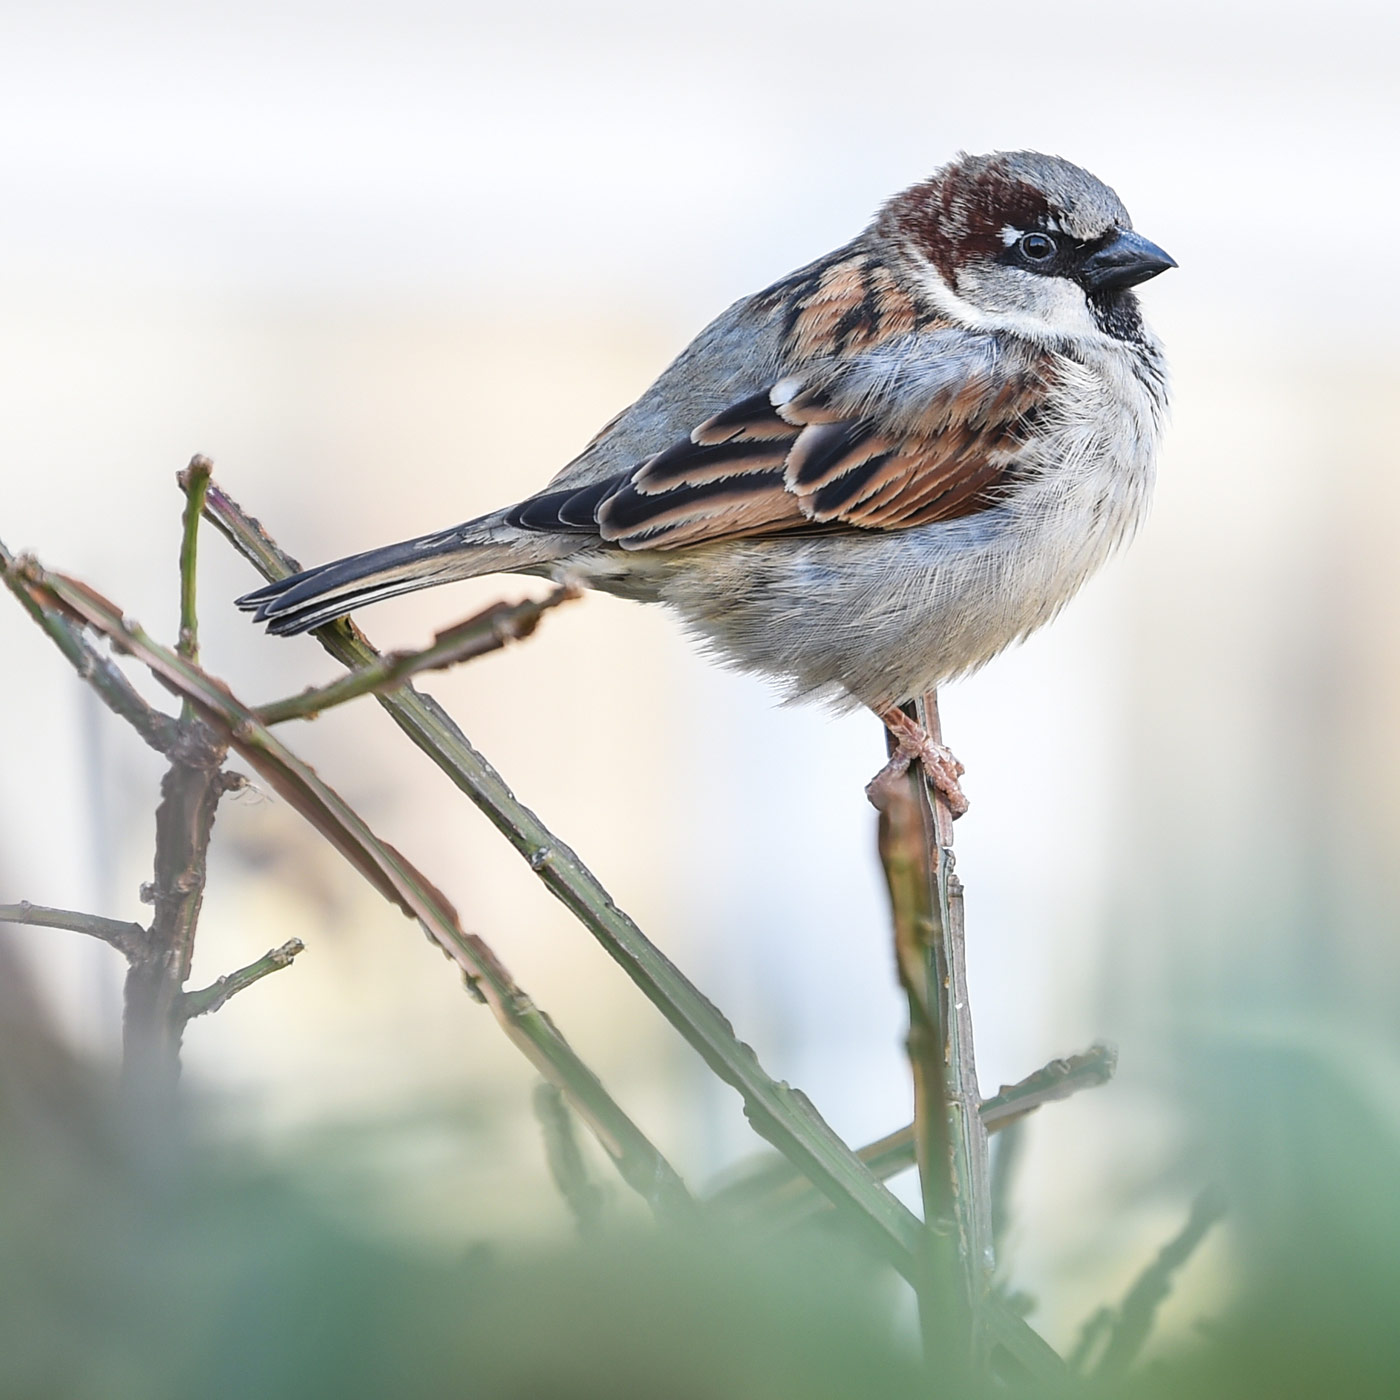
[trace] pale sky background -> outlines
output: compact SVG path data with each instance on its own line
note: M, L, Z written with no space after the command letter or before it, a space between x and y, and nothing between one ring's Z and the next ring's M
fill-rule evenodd
M1271 862L1336 832L1337 864L1382 902L1393 839L1396 452L1391 439L1400 345L1397 29L1387 4L745 4L451 5L0 5L0 536L86 578L155 629L173 627L176 471L195 450L214 455L220 480L308 562L463 519L538 486L724 305L854 235L884 198L963 150L1031 146L1074 158L1118 188L1139 227L1181 263L1142 294L1176 369L1176 407L1156 513L1143 538L1046 633L946 695L945 724L975 806L959 828L982 1074L987 1091L1101 1035L1121 1046L1121 1084L1038 1119L1016 1261L1031 1281L1081 1272L1087 1300L1174 1227L1178 1205L1133 1197L1178 1151L1150 990L1190 991L1173 972L1183 938L1215 969L1264 889L1300 909ZM593 864L618 900L720 1002L774 1073L798 1082L851 1140L875 1138L907 1118L909 1098L864 781L881 761L874 721L775 708L762 686L707 667L653 611L595 598L551 619L530 646L429 683L529 803ZM298 932L312 947L300 964L189 1031L187 1076L267 1131L423 1100L525 1102L530 1074L408 925L359 891L277 803L251 796L221 814L197 983ZM728 1094L705 1095L703 1118L676 1109L674 1083L700 1084L689 1054L470 809L366 706L296 734L304 753L440 883L645 1124L698 1182L755 1146ZM88 705L57 655L16 610L0 608L0 895L139 917L158 764ZM265 640L228 606L252 577L212 538L203 562L206 663L259 700L332 674L313 644ZM25 934L79 1042L108 1055L115 1042L115 975L104 949ZM361 618L381 644L418 644L477 601L533 587L501 580L394 602ZM1336 983L1393 1019L1394 958L1375 971L1376 923L1359 917ZM471 1144L447 1144L441 1159L470 1176ZM1304 967L1315 950L1305 927L1290 946ZM527 1122L519 1161L540 1172ZM95 750L103 784L82 777Z

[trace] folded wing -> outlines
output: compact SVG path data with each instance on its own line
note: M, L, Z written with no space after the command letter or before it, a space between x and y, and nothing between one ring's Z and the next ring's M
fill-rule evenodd
M674 549L721 540L815 530L896 530L968 515L994 506L1010 483L1031 425L1045 398L1049 370L1042 361L1007 351L993 336L949 330L874 347L864 355L814 365L726 408L696 427L689 436L625 473L578 488L549 491L519 504L508 516L510 523L527 529L591 533L626 550Z

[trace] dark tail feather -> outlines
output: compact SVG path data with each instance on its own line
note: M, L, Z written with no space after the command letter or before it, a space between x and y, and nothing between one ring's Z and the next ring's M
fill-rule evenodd
M488 544L464 542L461 527L354 555L293 575L237 598L236 607L253 613L256 621L266 622L270 633L281 635L301 633L326 624L363 605L444 582L510 567L501 550Z

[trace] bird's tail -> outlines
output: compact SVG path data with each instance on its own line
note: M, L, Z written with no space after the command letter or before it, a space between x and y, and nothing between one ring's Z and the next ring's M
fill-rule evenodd
M521 549L521 536L513 531L514 539L498 537L474 523L353 555L293 575L237 598L236 606L251 613L275 635L291 635L317 628L367 604L450 581L496 572L522 571L570 551L564 542L541 535L529 537L530 548Z

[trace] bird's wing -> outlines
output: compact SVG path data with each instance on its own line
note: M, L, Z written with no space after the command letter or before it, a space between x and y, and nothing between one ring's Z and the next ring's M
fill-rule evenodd
M812 357L803 368L711 415L682 440L625 471L578 486L553 488L514 507L508 521L525 529L591 533L622 549L673 549L721 540L815 529L894 530L964 516L995 505L1021 455L1029 429L1044 402L1052 372L1047 355L990 335L947 326L878 337L860 351Z

